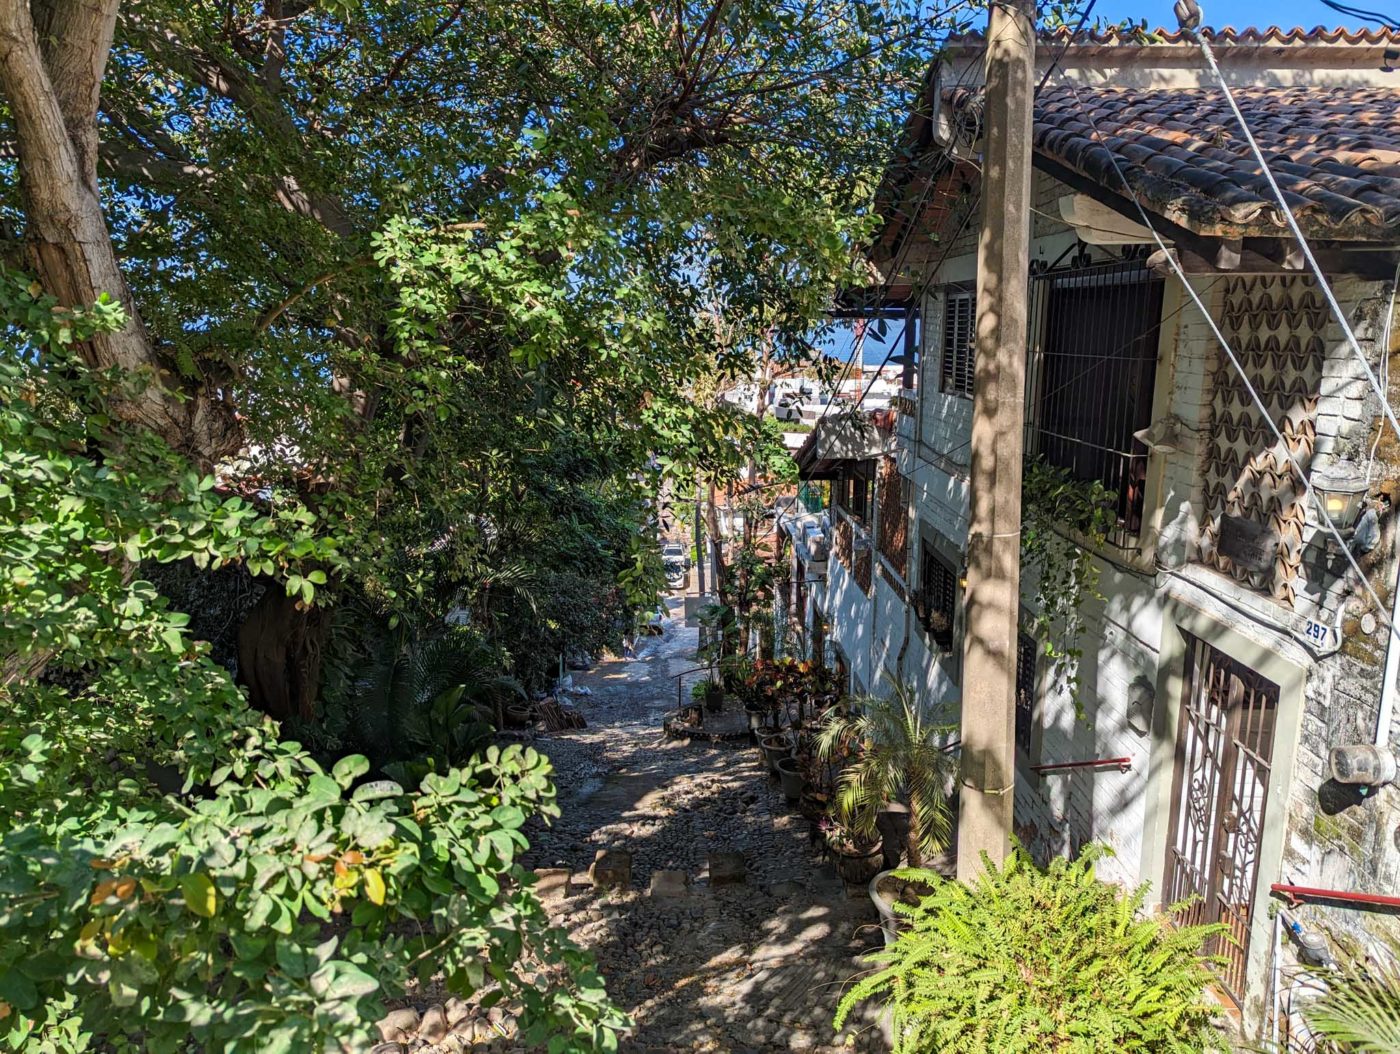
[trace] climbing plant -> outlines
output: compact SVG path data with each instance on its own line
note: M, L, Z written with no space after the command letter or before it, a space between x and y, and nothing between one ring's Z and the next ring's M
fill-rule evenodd
M1023 568L1034 577L1036 588L1030 631L1049 661L1053 682L1068 693L1083 714L1078 697L1084 605L1103 598L1098 588L1099 572L1093 552L1103 546L1116 521L1112 496L1098 480L1083 481L1040 458L1027 458L1023 470L1021 556Z

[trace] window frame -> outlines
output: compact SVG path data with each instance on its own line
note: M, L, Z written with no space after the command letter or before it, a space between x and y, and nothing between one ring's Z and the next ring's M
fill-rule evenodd
M958 398L972 399L976 362L975 333L976 307L974 291L961 285L951 285L943 287L942 296L938 390L944 394ZM965 327L964 339L959 347L959 326Z
M1147 502L1150 450L1133 436L1155 419L1158 376L1164 365L1161 338L1166 307L1166 282L1137 255L1042 271L1031 278L1029 294L1025 451L1082 479L1098 479L1116 499L1118 526L1108 534L1110 543L1121 549L1133 548L1150 512ZM1136 312L1143 317L1133 338L1109 337L1115 346L1098 356L1093 341L1111 334ZM1081 303L1098 297L1108 302L1085 307ZM1087 366L1079 361L1087 356L1092 360ZM1070 331L1081 335L1067 341ZM1097 472L1087 467L1098 461Z
M943 651L952 652L956 645L958 616L961 603L961 590L959 584L959 571L926 537L920 540L920 559L918 588L919 600L919 623L925 634L933 644ZM945 615L948 628L936 631L931 624L935 614ZM940 595L940 604L946 597L947 609L935 608L932 594L935 588ZM933 570L937 572L938 582L929 582Z

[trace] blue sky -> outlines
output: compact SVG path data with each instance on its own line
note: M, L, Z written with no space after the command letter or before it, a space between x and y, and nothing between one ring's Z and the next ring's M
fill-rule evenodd
M1199 0L1205 24L1214 27L1232 26L1236 29L1277 25L1286 29L1298 26L1308 29L1321 25L1331 28L1339 25L1354 29L1363 27L1357 21L1332 10L1318 0L1272 0L1267 4L1254 0ZM1174 30L1177 24L1170 0L1151 0L1147 3L1135 3L1130 0L1097 0L1092 17L1110 21L1146 19L1151 28L1163 27ZM852 348L852 336L848 326L844 326L821 346L828 352L843 359L849 358ZM867 335L864 358L867 363L878 364L889 349L872 331ZM1400 0L1352 0L1354 6L1381 11L1400 18ZM900 328L896 325L890 328L888 339L896 339Z

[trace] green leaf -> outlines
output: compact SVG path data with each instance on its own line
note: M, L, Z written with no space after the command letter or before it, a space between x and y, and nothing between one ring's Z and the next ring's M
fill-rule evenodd
M218 903L218 895L213 882L208 876L202 873L193 873L180 876L180 886L184 896L187 909L195 915L205 918L212 918L217 913Z
M368 772L370 767L368 760L361 755L349 755L338 760L332 770L332 776L342 788L349 788L353 781Z

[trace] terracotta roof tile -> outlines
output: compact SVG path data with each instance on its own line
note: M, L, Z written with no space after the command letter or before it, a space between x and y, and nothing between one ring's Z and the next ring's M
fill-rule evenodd
M1211 43L1278 46L1324 44L1375 45L1400 43L1400 33L1387 28L1363 29L1331 28L1317 26L1310 29L1299 27L1284 29L1278 26L1236 28L1227 26L1218 28L1203 27L1199 33ZM1125 32L1112 27L1105 29L1084 30L1072 35L1068 27L1039 35L1042 40L1080 45L1122 44L1167 45L1195 44L1194 39L1183 31L1160 28L1143 33ZM982 46L984 38L981 32L951 36L946 42L948 47Z
M1111 190L1120 190L1113 162L1115 157L1133 191L1148 209L1200 233L1235 235L1280 235L1286 230L1284 217L1219 88L1151 88L1071 87L1061 83L1038 93L1033 121L1036 153ZM1306 232L1339 239L1400 241L1400 87L1250 87L1235 89L1235 97L1290 206ZM955 111L977 111L978 97L966 89L950 89L943 96Z

